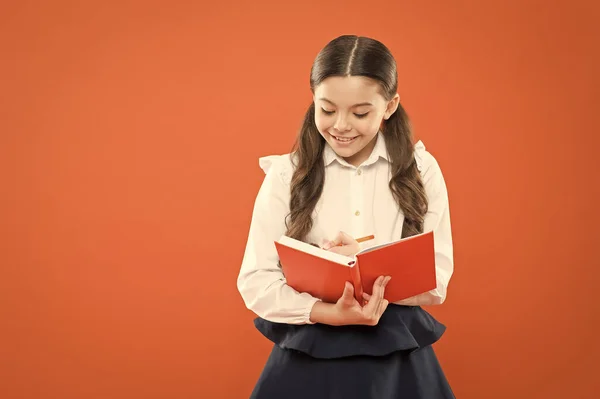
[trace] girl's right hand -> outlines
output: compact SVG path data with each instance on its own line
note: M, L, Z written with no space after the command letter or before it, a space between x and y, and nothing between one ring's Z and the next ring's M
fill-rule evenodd
M329 304L322 302L317 302L314 306L310 317L313 322L337 326L346 325L368 325L373 326L378 324L380 318L386 309L389 303L384 297L385 288L392 277L381 276L375 281L371 295L363 295L369 301L365 306L361 306L358 301L354 298L354 289L351 283L347 282L343 293L339 300L334 304Z

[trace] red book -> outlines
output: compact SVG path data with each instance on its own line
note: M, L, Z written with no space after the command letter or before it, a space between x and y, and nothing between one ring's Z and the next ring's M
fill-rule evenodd
M352 282L355 289L355 296L359 303L363 303L362 292L372 294L373 283L380 276L392 276L385 290L385 299L393 303L431 290L436 287L435 257L433 231L392 242L376 246L362 250L353 257L343 256L285 236L275 242L283 272L287 280L287 284L299 292L306 292L326 302L335 303L342 295L346 281Z

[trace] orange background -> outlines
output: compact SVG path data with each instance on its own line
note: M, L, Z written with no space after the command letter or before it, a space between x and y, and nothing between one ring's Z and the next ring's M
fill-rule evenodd
M302 2L292 4L240 2L138 2L3 2L0 11L0 213L0 398L247 398L271 347L252 326L253 315L245 309L235 287L254 199L263 177L257 162L259 156L288 152L310 98L308 79L310 66L318 50L338 34L352 33L376 37L389 46L398 60L401 98L412 119L416 133L442 165L450 192L457 267L445 305L429 309L449 330L435 348L458 398L593 398L599 390L597 328L600 318L598 296L599 155L599 8L596 2L489 1Z

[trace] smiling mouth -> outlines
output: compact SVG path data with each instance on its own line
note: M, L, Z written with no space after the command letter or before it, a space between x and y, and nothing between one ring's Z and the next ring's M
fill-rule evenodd
M335 140L344 143L348 143L353 141L359 136L351 137L340 137L333 135L330 134Z

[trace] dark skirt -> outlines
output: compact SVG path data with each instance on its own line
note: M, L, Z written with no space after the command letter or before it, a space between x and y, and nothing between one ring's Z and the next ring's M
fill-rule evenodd
M263 335L275 344L250 399L354 399L438 399L455 398L431 346L442 336L446 328L420 307L390 305L376 326L350 326L334 327L321 324L307 325L293 325L273 323L260 318L255 319L255 326Z

